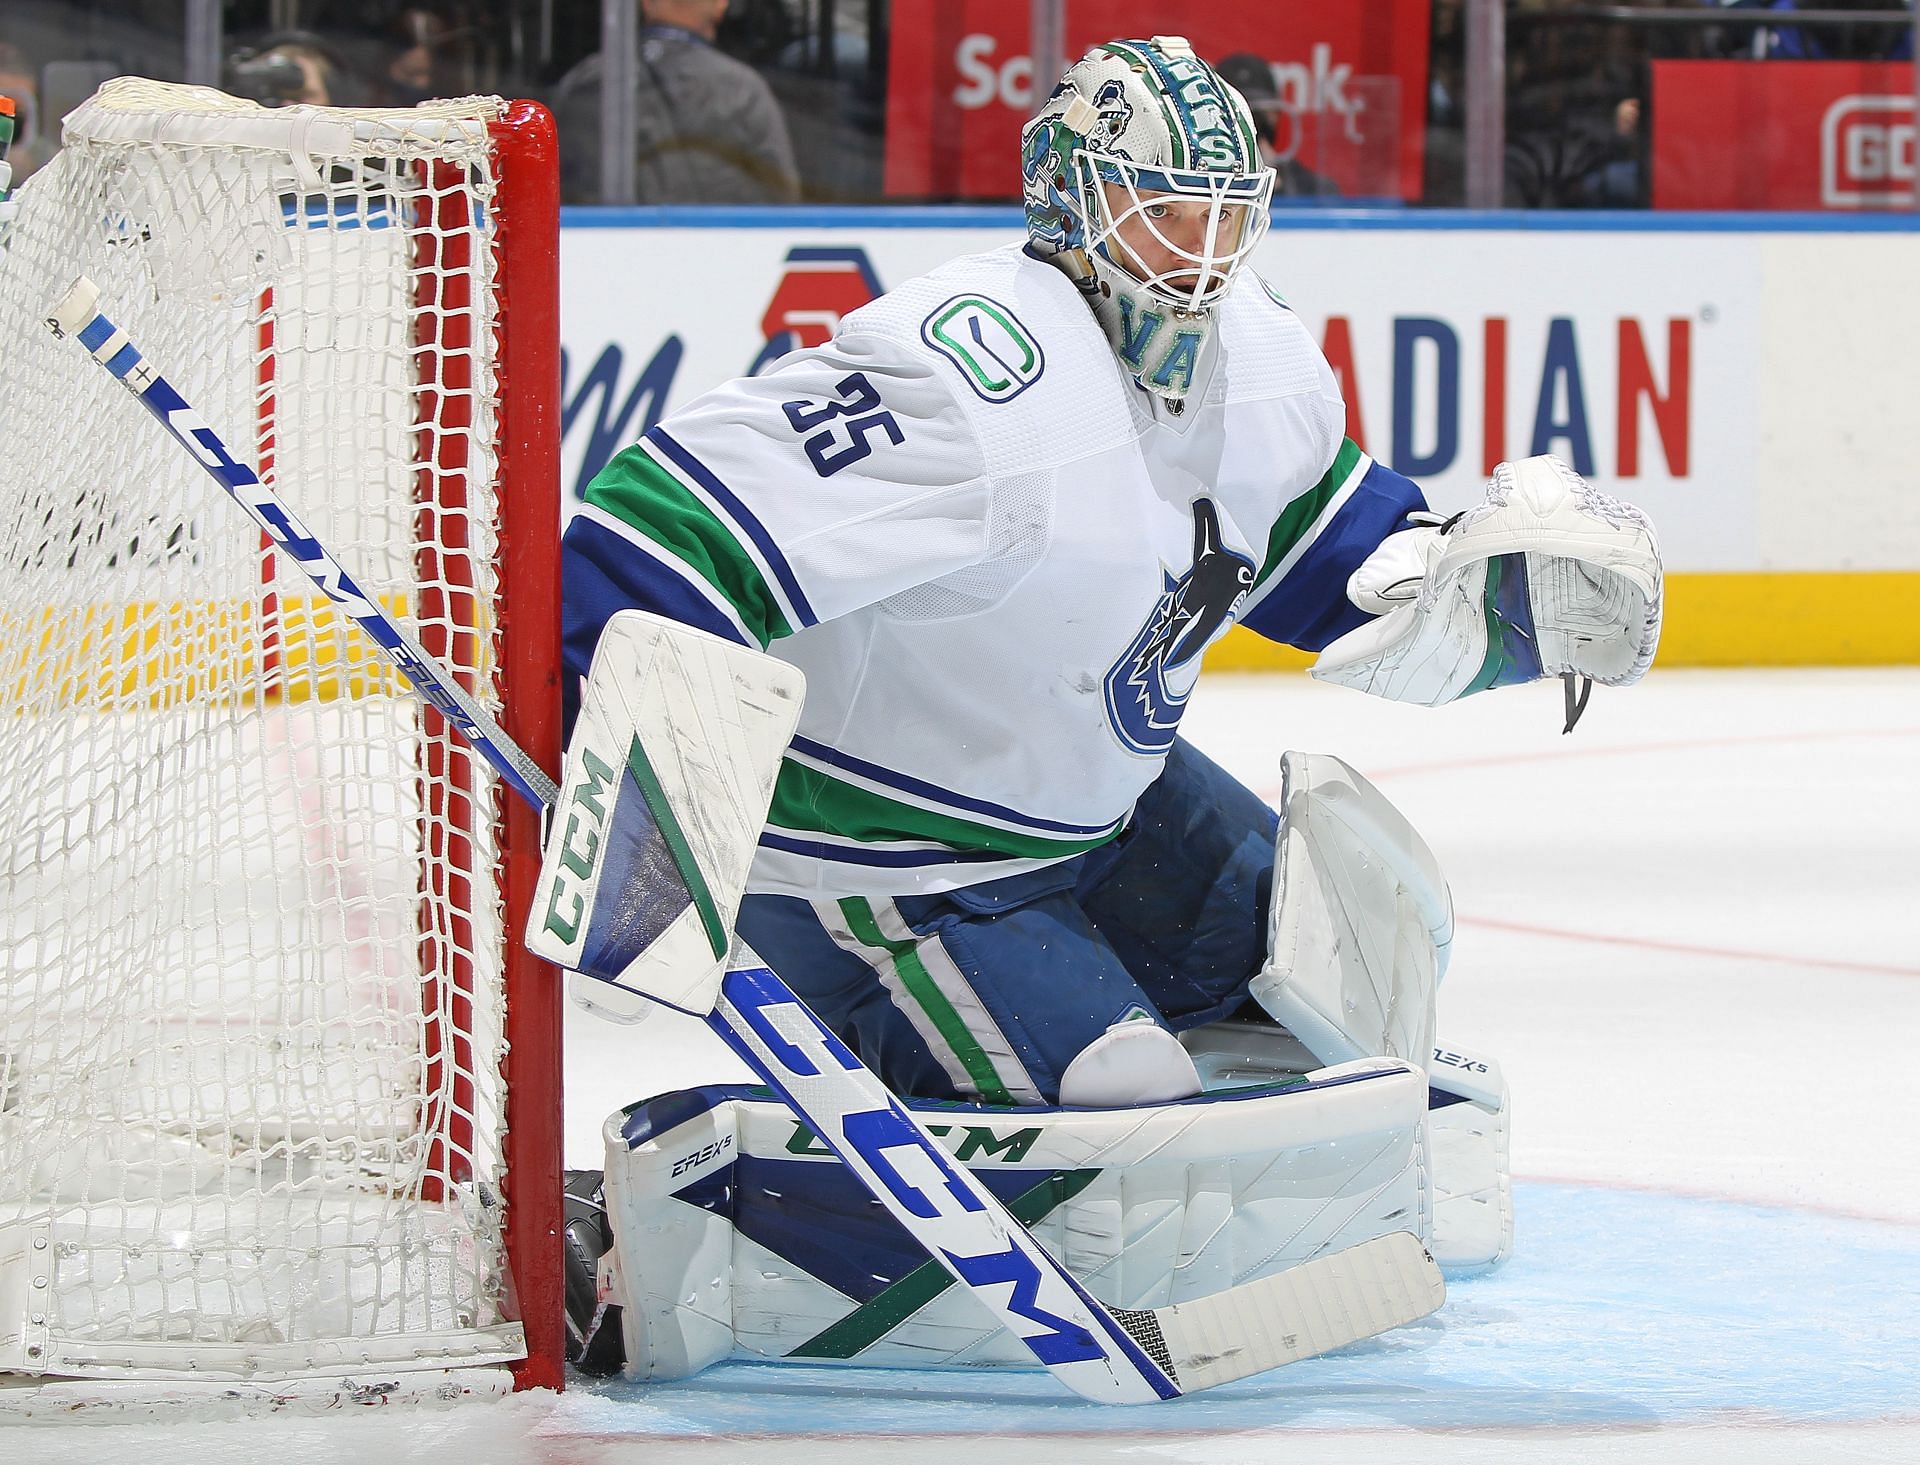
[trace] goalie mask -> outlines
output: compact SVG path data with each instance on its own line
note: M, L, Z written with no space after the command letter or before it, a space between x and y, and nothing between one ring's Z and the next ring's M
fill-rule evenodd
M1178 36L1102 44L1073 65L1023 133L1024 204L1031 251L1063 268L1085 293L1123 366L1148 391L1178 401L1192 389L1215 332L1212 313L1268 227L1273 174L1262 161L1251 114L1243 97Z

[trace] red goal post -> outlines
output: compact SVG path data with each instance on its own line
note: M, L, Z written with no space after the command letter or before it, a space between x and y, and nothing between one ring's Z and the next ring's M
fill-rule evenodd
M547 769L559 766L557 152L551 118L537 104L478 97L402 110L266 109L210 91L120 78L71 116L60 155L18 192L19 214L0 247L0 420L7 486L0 512L0 1370L0 1414L87 1400L90 1381L147 1382L157 1395L243 1383L279 1400L333 1397L379 1370L422 1395L562 1382L559 983L519 942L538 869L538 821L397 679L94 367L40 324L48 306L81 273L225 437L256 446L257 466L336 553Z

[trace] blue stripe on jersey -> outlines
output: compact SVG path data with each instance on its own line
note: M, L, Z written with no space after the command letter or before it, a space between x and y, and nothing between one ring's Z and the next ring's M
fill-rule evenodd
M994 851L963 851L944 847L914 850L881 849L870 846L851 846L804 838L767 829L760 836L758 843L763 847L829 862L883 868L905 868L951 864L1004 862L1017 857Z
M644 434L648 440L719 503L756 546L781 587L801 625L816 625L818 621L790 566L770 534L745 505L717 476L661 427L656 426Z
M650 611L741 644L756 645L707 596L675 568L647 553L643 546L583 514L572 519L562 541L563 617L563 658L568 668L584 676L607 619L626 608Z
M1373 617L1352 604L1346 593L1346 581L1387 535L1404 528L1407 514L1427 508L1424 497L1417 484L1375 461L1332 521L1279 582L1240 622L1268 639L1316 652L1341 635L1367 622Z
M920 797L953 809L959 809L1037 830L1080 836L1095 836L1111 831L1120 820L1112 820L1098 825L1086 826L1043 819L1011 808L961 794L903 773L863 760L797 734L791 741L794 749L820 762L855 774L881 785Z

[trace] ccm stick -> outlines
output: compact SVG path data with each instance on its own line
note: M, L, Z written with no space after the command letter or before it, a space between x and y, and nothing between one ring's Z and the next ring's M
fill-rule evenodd
M681 988L670 997L641 993L699 1017L813 1128L907 1232L962 1284L1068 1389L1096 1403L1145 1403L1202 1390L1341 1347L1432 1313L1445 1297L1439 1270L1415 1235L1394 1233L1206 1297L1152 1309L1113 1309L1099 1302L961 1165L768 967L755 963L716 969L704 1011ZM143 405L282 549L386 652L421 698L441 712L514 790L542 809L551 809L559 790L480 705L362 588L272 489L244 464L98 307L99 289L82 277L53 309L47 323L57 334L74 338Z

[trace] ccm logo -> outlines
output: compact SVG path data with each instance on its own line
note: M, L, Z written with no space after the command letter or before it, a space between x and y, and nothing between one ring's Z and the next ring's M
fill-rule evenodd
M1854 95L1838 99L1827 108L1822 121L1822 203L1829 207L1904 207L1913 203L1916 174L1915 98L1883 95Z

